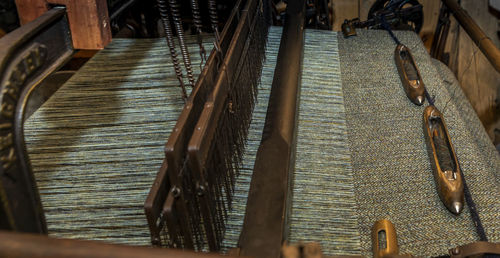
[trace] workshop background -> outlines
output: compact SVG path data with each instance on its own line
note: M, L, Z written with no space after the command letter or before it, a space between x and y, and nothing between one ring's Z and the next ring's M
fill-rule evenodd
M450 56L447 64L457 77L464 92L474 108L495 145L500 144L500 76L462 28L458 24L455 19L451 18L451 24L445 51ZM477 0L461 0L461 5L493 41L500 48L499 33L499 23L500 13L494 6L500 6L499 1ZM366 20L370 8L376 0L332 0L330 4L333 12L333 29L339 32L342 22L346 19L352 19L358 17L362 20ZM424 21L420 36L429 52L434 36L434 32L439 16L441 1L429 0L418 0L423 5L424 15Z

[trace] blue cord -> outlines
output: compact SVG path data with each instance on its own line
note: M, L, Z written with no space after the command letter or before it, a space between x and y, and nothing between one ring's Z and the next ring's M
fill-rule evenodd
M488 241L487 237L476 207L475 202L474 202L463 173L460 168L460 172L462 177L464 188L464 196L467 204L469 208L470 214L480 240L481 241ZM402 44L399 40L394 34L392 30L386 20L382 14L381 19L381 24L384 29L388 32L396 44ZM427 89L424 89L424 93L429 105L434 106L434 98L431 98L430 94L428 93ZM458 157L457 160L458 162Z
M428 92L426 88L424 88L424 93L425 97L427 100L429 104L429 105L434 106L434 99L436 98L432 98Z
M387 30L391 37L395 42L398 45L402 44L401 43L398 39L393 33L389 25L386 20L384 15L382 15L381 18L381 23L384 28L385 29Z

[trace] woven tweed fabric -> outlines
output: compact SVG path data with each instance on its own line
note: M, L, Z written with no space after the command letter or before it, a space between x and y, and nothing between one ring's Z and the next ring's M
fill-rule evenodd
M224 251L237 246L238 241L241 231L246 209L246 204L257 151L262 137L262 133L264 126L269 97L275 68L277 55L279 47L282 29L281 27L270 27L266 49L265 60L263 65L257 101L253 112L252 119L248 134L247 143L240 173L235 183L235 187L233 199L233 206L228 215L225 234L222 248Z
M420 107L411 103L405 95L394 61L395 44L385 31L358 30L358 36L345 39L339 34L339 46L343 89L352 165L355 182L359 230L361 237L362 255L371 256L371 227L375 221L385 218L391 220L396 227L401 253L410 253L421 256L432 256L445 254L449 248L478 240L467 206L459 216L452 215L444 206L438 197L426 148L422 127L422 114L427 103ZM498 174L500 170L500 157L493 154L495 148L487 143L488 139L477 118L467 101L458 89L454 90L439 74L417 35L410 32L396 32L396 36L411 49L428 91L436 98L436 105L443 113L462 168L490 240L496 242L500 241L500 200Z
M464 152L465 150L459 149L455 151L465 153L462 155L469 155L475 153L481 152L482 162L493 162L497 172L493 173L497 185L500 185L500 167L497 149L493 148L485 129L475 112L473 112L473 108L468 100L453 103L453 104L458 112L468 132L467 136L475 142L477 146L471 146L471 152ZM450 69L444 64L438 60L433 59L433 63L437 69L437 70L442 76L443 83L450 94L450 100L457 99L461 100L466 99L466 97L461 89L456 77ZM469 162L461 165L465 168L473 169L475 168L470 166L475 162ZM490 219L500 220L500 207L497 207L497 217L491 217ZM497 187L497 192L491 192L494 194L500 194L500 193ZM449 103L445 103L445 110L446 108ZM462 135L458 135L455 137L462 137Z
M26 143L40 193L50 235L56 237L102 240L118 243L150 245L149 231L143 209L143 204L164 157L163 148L183 106L183 102L166 44L164 39L149 40L116 39L94 57L49 99L25 124ZM195 75L199 73L199 53L195 38L187 38ZM205 49L211 49L211 41L207 39Z
M305 34L305 42L300 107L296 164L290 234L289 238L290 242L305 241L317 241L322 243L323 251L329 254L356 254L360 252L360 245L355 206L354 192L346 132L345 118L340 77L340 72L336 33L308 29ZM234 207L230 213L224 243L225 250L236 246L241 230L255 157L261 138L281 35L281 28L271 27L268 40L266 58L261 79L258 104L255 108L242 170L236 184Z
M339 255L360 254L360 238L358 228L357 214L353 174L348 146L344 102L341 79L337 36L337 32L313 30L306 30L303 59L299 119L298 126L296 160L294 176L293 201L291 219L290 242L304 241L308 242L313 241L321 243L323 252L329 255Z
M422 107L415 106L406 98L393 59L394 44L385 31L358 31L358 37L344 39L332 32L307 30L306 35L294 191L290 240L295 241L320 241L326 254L363 254L371 257L370 229L376 220L388 217L396 226L401 252L428 256L444 254L446 249L477 239L467 209L458 217L450 214L441 203L436 193L422 130ZM149 244L149 233L143 210L143 203L163 158L163 147L183 104L164 40L116 40L88 63L25 123L26 142L41 194L51 236L100 240L131 244ZM499 241L500 227L499 176L500 160L479 121L450 72L441 65L432 62L417 36L411 33L396 33L411 49L430 93L436 96L436 105L443 112L460 161L490 240ZM225 249L235 246L241 229L255 155L260 141L281 33L281 28L271 27L258 102L253 116L243 168L237 181L233 210L230 214L224 242ZM191 57L197 74L199 58L197 46L190 43ZM339 91L338 68L339 57L343 91Z

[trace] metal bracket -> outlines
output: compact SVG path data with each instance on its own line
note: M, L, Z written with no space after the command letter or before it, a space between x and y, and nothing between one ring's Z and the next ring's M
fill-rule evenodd
M24 232L47 233L46 223L40 198L25 146L23 129L24 113L29 97L42 80L64 64L72 55L73 51L66 13L64 8L54 8L30 23L12 32L0 40L0 102L0 209L4 215L0 216L0 229L6 229Z
M449 250L450 257L454 258L469 257L482 257L482 255L493 257L497 257L497 255L500 255L500 243L495 243L480 241L471 243L453 248Z

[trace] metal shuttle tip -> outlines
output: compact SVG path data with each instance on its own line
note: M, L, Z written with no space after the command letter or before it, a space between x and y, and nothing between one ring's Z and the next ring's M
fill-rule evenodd
M411 53L409 48L401 44L397 44L394 55L396 66L398 70L403 87L407 96L414 104L419 106L423 104L425 100L424 94L425 90L425 86L416 63Z
M456 215L460 214L464 205L464 186L460 166L452 143L445 124L443 116L436 107L431 105L425 108L424 113L424 133L426 140L429 156L439 197L447 209L452 213Z
M461 210L462 212L463 207L463 203L459 202L454 202L453 205L452 213L456 214L456 215L460 214Z
M416 100L417 101L417 105L422 105L424 103L425 99L423 96L418 96Z

